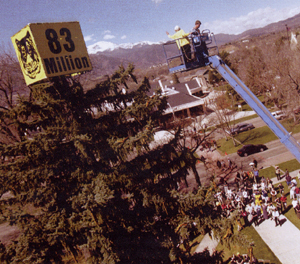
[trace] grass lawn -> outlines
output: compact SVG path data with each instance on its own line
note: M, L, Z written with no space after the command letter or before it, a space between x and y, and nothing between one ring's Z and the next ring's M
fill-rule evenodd
M295 213L293 208L292 207L291 201L289 193L289 189L286 183L287 182L282 182L282 185L284 186L285 194L286 198L287 196L287 212L284 213L284 216L288 218L288 220L292 222L299 230L300 228L300 219L298 219ZM277 188L278 184L277 185L276 183L275 188ZM278 195L277 195L278 197L280 196Z
M238 104L242 105L242 109L245 110L250 111L253 109L242 99L240 100L238 100L236 104ZM274 107L274 103L270 102L269 101L266 105L265 99L263 95L257 96L257 98L268 108Z
M278 164L276 165L283 171L285 171L287 168L289 172L296 171L296 170L300 170L300 163L295 159L292 160Z
M276 135L266 126L262 127L261 127L253 129L249 131L246 131L235 136L235 138L243 144L264 144L271 141L278 139ZM227 140L224 138L217 142L220 147L218 150L224 153L226 152L228 154L234 153L244 145L239 144L235 147L232 139Z
M243 132L234 137L243 144L264 144L279 138L266 126L256 128L252 130ZM217 149L224 153L230 154L236 152L243 145L236 143L239 145L235 147L231 139L225 140L227 139L223 138L217 142L221 147ZM300 132L300 124L295 125L292 119L286 119L280 123L287 129L287 131L291 132L295 134ZM233 121L237 124L244 121L249 120L257 116L258 115L254 115Z
M290 119L286 119L281 122L281 123L288 131L294 133L292 134L299 133L300 131L300 124L296 124L296 126L292 118Z
M271 261L271 263L279 264L281 263L270 249L266 243L264 242L256 231L253 226L248 226L241 231L243 234L247 236L254 242L255 246L254 245L253 250L254 256L258 259L267 259ZM249 254L248 249L249 248L244 248L240 246L233 246L231 249L225 248L220 243L215 250L219 250L217 251L223 250L224 252L224 261L225 261L234 254L240 253L241 254Z
M245 116L245 117L234 120L230 122L229 123L229 124L233 124L234 125L245 121L250 120L259 116L256 114L249 116ZM218 127L218 126L219 125L215 126ZM209 131L208 129L207 131Z
M259 171L259 176L261 177L263 176L264 178L268 178L270 179L276 177L275 172L275 167L271 166L260 170Z
M239 124L238 123L253 119L254 118L258 117L258 115L257 114L253 114L255 115L248 116L238 119L232 122L235 124Z

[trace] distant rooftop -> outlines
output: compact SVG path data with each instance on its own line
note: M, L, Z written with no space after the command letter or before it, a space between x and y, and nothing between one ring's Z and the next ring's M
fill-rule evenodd
M149 95L153 95L157 89L161 89L163 95L167 97L168 105L172 108L166 109L166 113L173 111L179 111L202 105L206 103L206 99L202 97L196 96L194 94L204 90L207 88L202 81L196 78L190 81L179 83L174 84L168 83L164 83L160 81L151 85L151 90L149 91Z

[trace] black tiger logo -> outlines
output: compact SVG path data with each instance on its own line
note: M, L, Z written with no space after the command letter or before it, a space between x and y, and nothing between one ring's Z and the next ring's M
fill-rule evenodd
M29 78L34 79L35 79L37 74L40 73L41 67L39 58L36 49L35 45L29 32L28 30L26 36L21 39L20 41L16 39L15 41L19 51L18 55L22 70Z

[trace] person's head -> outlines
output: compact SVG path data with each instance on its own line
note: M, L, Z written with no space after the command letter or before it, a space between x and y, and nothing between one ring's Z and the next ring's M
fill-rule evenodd
M180 30L180 28L177 24L174 29L176 32Z
M196 20L195 22L195 26L196 26L200 27L201 23L199 20Z

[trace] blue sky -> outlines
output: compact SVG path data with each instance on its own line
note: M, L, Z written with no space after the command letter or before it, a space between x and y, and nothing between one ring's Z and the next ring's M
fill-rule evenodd
M10 37L29 23L79 21L86 41L87 46L100 41L108 41L116 44L127 43L134 43L142 41L158 42L167 39L166 32L174 33L174 26L178 25L187 32L194 26L194 21L198 19L202 22L201 30L207 28L216 34L220 33L237 34L251 28L262 27L270 23L285 19L300 13L300 0L185 0L72 0L1 0L0 8L1 26L0 36L1 42L5 44L10 43Z

